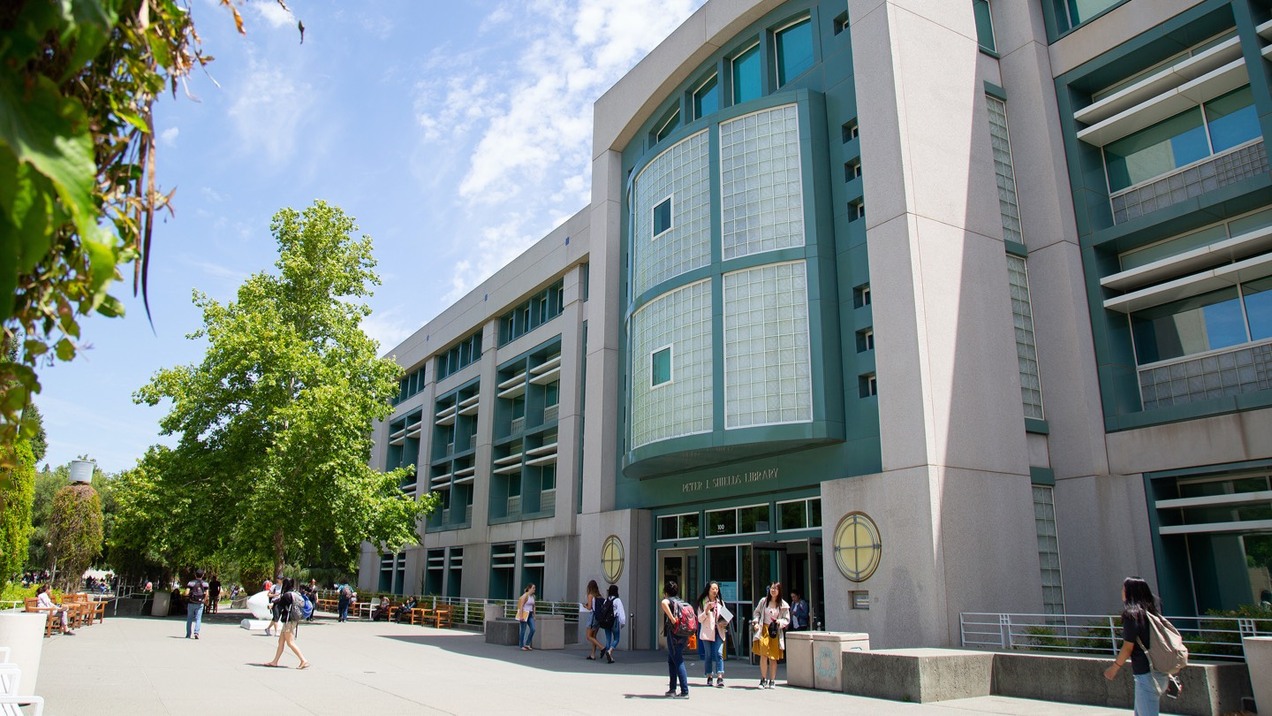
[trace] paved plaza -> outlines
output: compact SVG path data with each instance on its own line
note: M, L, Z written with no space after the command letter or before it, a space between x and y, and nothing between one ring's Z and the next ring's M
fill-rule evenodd
M687 700L666 700L666 659L660 652L618 652L615 665L585 660L586 650L576 645L562 651L523 652L513 647L488 645L481 634L466 631L360 621L343 624L324 618L300 627L298 643L312 667L302 671L289 651L280 660L287 668L268 668L260 665L272 658L278 640L237 626L238 613L223 613L205 621L200 641L184 639L184 618L112 617L99 624L45 640L36 691L46 699L46 714L184 714L212 709L220 713L331 714L366 716L385 714L549 714L754 713L761 708L771 713L808 714L956 715L974 713L1052 716L1125 713L1115 710L989 696L922 706L779 686L772 690L758 690L758 668L740 659L726 662L727 688L702 688L701 663L690 662L691 697Z

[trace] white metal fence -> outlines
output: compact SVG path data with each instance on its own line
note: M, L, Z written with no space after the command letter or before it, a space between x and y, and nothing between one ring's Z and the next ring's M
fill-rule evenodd
M961 644L968 648L1116 655L1123 642L1120 616L1101 615L975 613L960 613ZM1198 617L1166 617L1181 633L1193 660L1245 660L1241 638L1249 636L1272 636L1272 612L1267 618L1206 616Z

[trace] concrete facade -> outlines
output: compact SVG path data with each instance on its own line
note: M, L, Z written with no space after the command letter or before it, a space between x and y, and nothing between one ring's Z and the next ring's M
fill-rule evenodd
M1238 562L1272 547L1272 393L1259 382L1272 319L1268 296L1272 186L1263 145L1272 130L1272 10L1263 0L1114 0L1077 7L1060 1L937 3L915 0L710 0L595 103L591 204L391 351L410 376L392 419L376 427L375 467L420 466L410 489L448 491L448 510L421 527L421 544L396 556L365 547L361 589L508 599L533 580L546 601L576 601L588 580L615 582L634 620L623 636L637 649L657 645L655 606L664 578L679 579L687 596L716 579L737 614L734 651L747 652L745 621L770 580L801 589L824 629L868 633L873 647L958 646L961 612L1106 613L1117 611L1120 579L1137 573L1158 586L1169 614L1190 614L1255 602L1262 584Z

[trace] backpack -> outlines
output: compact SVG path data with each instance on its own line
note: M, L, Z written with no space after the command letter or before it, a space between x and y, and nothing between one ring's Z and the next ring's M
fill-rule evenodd
M616 621L617 616L614 602L614 598L610 597L601 602L596 612L597 624L602 628L607 629L612 629Z
M290 604L285 614L286 618L282 621L295 622L303 621L304 616L304 606L305 600L299 593L292 591L287 593L290 599Z
M678 637L687 637L698 632L699 626L696 612L691 605L678 599L672 599L670 604L672 612L677 617L671 624L671 635Z
M1149 645L1146 649L1141 641L1139 645L1148 657L1151 669L1172 676L1179 673L1188 662L1189 651L1177 629L1164 617L1145 611L1149 636Z
M304 603L302 608L303 618L307 620L307 619L311 618L314 608L314 604L308 593L302 595Z
M189 584L189 602L194 603L200 603L204 601L206 590L206 583L200 579L196 579Z
M339 593L340 597L347 599L350 599L352 596L352 590L348 584L342 586Z

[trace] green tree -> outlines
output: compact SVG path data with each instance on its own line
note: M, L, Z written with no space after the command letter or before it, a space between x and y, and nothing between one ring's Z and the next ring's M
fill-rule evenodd
M212 59L202 54L189 7L173 0L6 0L0 4L0 298L0 445L11 444L18 434L32 435L35 426L23 417L31 395L41 390L35 369L41 364L73 360L78 350L80 317L96 312L110 317L123 315L122 303L107 293L112 283L122 278L121 267L135 260L133 289L144 294L153 217L172 198L157 189L152 104L166 89L175 93L182 78ZM231 12L240 34L244 24L232 0L219 0ZM9 358L10 348L18 349L18 359Z
M111 491L115 505L113 525L106 539L106 556L108 562L118 575L134 578L166 576L166 566L184 561L178 549L183 542L169 531L186 526L165 518L169 496L161 490L157 477L164 468L173 451L163 446L152 446L133 469L122 472L116 477Z
M49 540L49 522L52 509L53 498L60 489L70 484L69 465L62 465L52 470L44 469L35 476L34 497L30 518L32 528L29 539L27 566L34 569L44 569L51 567L52 557L47 547Z
M35 489L35 460L31 447L27 441L19 440L13 446L3 449L15 453L9 461L10 467L0 467L0 587L21 570L27 557L28 536L31 530L31 513Z
M101 498L90 484L76 483L59 489L53 500L49 525L49 533L58 572L56 581L64 590L77 589L81 576L101 551L103 542Z
M203 312L204 327L190 337L206 339L209 348L200 364L162 370L134 396L150 406L169 399L173 407L160 423L163 432L180 436L178 445L147 478L164 498L162 534L181 541L194 555L232 559L245 566L267 561L278 574L285 563L303 564L325 554L352 564L364 539L396 546L415 541L417 522L439 502L434 493L416 501L398 488L409 467L384 474L369 468L371 422L388 417L401 370L392 360L376 358L377 346L360 327L370 310L363 301L377 283L370 237L354 238L357 226L341 209L319 201L304 211L280 210L270 225L279 248L278 274L255 273L239 288L236 301L223 305L197 292L194 300Z

